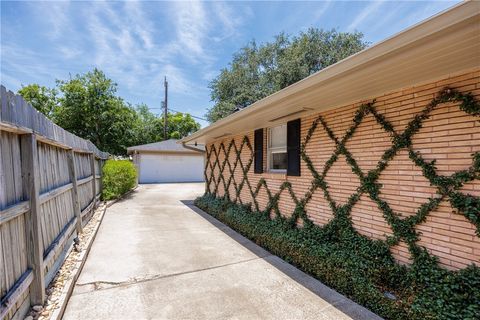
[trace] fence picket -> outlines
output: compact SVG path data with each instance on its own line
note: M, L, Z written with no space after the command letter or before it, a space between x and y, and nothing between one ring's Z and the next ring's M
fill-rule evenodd
M0 319L24 318L19 310L27 310L26 305L41 304L45 298L46 274L52 272L52 267L62 265L57 263L71 244L72 235L80 232L91 216L90 212L95 208L97 192L101 192L101 181L97 184L95 163L98 158L99 172L108 154L99 150L93 143L80 138L56 125L20 97L0 85L0 253ZM80 207L81 204L85 206L83 214ZM80 186L81 179L86 182Z
M37 152L37 142L34 134L21 135L23 174L24 197L30 201L30 208L26 222L27 248L27 254L28 266L33 272L34 277L30 289L30 299L33 304L43 304L45 297L45 287L43 267L43 251L41 245L40 216L39 187L39 172L37 164L38 155Z

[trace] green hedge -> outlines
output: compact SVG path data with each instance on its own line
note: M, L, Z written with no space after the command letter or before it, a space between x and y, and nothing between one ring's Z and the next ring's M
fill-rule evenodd
M385 242L372 240L357 233L345 231L331 224L321 227L315 225L297 228L283 218L271 219L265 212L253 212L250 206L234 204L223 198L217 198L209 193L195 200L197 206L276 255L305 271L331 287L386 319L480 319L480 268L472 266L460 271L448 271L439 267L435 258L418 259L411 267L402 266L395 262ZM393 294L396 299L389 298L387 293Z
M135 187L137 178L137 173L135 168L132 162L127 160L107 160L103 168L103 191L102 195L104 200L116 199L130 190Z

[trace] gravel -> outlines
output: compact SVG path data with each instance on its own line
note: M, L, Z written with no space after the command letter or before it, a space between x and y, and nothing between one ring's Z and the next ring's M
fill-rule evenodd
M69 252L65 260L52 281L46 290L47 295L45 304L43 306L39 305L33 306L26 316L24 320L46 320L50 319L54 311L60 308L65 298L64 289L69 280L73 277L81 262L80 253L85 250L87 246L94 234L97 227L101 220L102 214L106 207L106 203L102 202L96 209L90 220L84 228L82 233L78 237L80 241L79 245L77 246Z

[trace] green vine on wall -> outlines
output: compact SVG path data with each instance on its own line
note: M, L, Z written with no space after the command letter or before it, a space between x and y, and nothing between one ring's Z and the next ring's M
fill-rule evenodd
M305 207L318 189L322 192L332 211L334 218L324 227L331 228L337 235L350 236L358 236L358 232L354 229L351 219L351 210L364 193L377 204L393 233L392 237L388 236L386 242L388 246L393 246L402 241L406 243L415 263L431 259L428 253L421 247L417 245L419 234L416 230L416 226L425 221L429 213L437 209L442 201L448 200L450 205L476 226L476 233L480 238L480 198L459 191L464 184L480 178L480 152L472 153L472 165L468 169L459 171L449 176L439 175L434 161L426 161L420 153L414 150L412 144L413 137L422 127L423 122L429 118L431 113L440 103L460 103L460 110L476 117L480 117L480 105L471 93L462 93L447 87L410 121L402 133L397 133L391 123L381 114L377 112L374 106L375 102L363 104L355 113L352 125L341 139L336 136L321 116L314 120L305 137L300 150L301 156L313 178L310 188L301 199L296 196L289 181L282 183L277 193L273 194L265 179L261 178L253 189L248 177L253 160L253 151L249 139L245 136L239 148L232 139L226 148L222 141L217 149L214 145L207 149L207 160L205 170L207 194L218 195L218 188L222 182L227 200L242 204L241 193L245 186L251 194L255 211L260 211L257 196L264 187L268 197L268 203L263 212L269 216L273 210L277 219L286 219L293 228L302 219L304 227L313 226L313 222L309 219ZM437 189L436 195L420 206L414 215L403 218L390 207L388 203L380 198L382 185L378 181L381 174L400 150L407 150L409 157L422 171L423 176ZM346 146L360 124L367 115L372 115L376 121L391 137L392 144L384 153L374 169L364 173ZM340 156L344 156L352 171L360 179L360 186L343 205L337 204L330 195L328 183L325 179L330 169ZM334 152L324 165L322 172L317 170L305 149L319 126L319 124L336 146ZM289 218L283 217L279 209L280 196L286 189L295 204L295 210ZM241 157L244 148L248 149L250 156L245 164ZM238 167L241 171L242 179L238 184L234 176ZM232 184L235 190L235 197L231 199L229 189ZM236 155L233 165L229 161L231 151ZM218 167L218 176L215 180L214 173ZM224 155L224 160L220 164L220 155ZM224 176L225 172L229 175L227 180ZM210 160L214 157L213 164ZM211 170L209 176L207 170Z

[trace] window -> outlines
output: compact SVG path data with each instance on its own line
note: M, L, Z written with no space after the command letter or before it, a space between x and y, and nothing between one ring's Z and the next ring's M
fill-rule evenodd
M287 127L286 125L287 124L275 127L269 129L268 140L268 167L270 171L285 171L287 168Z

